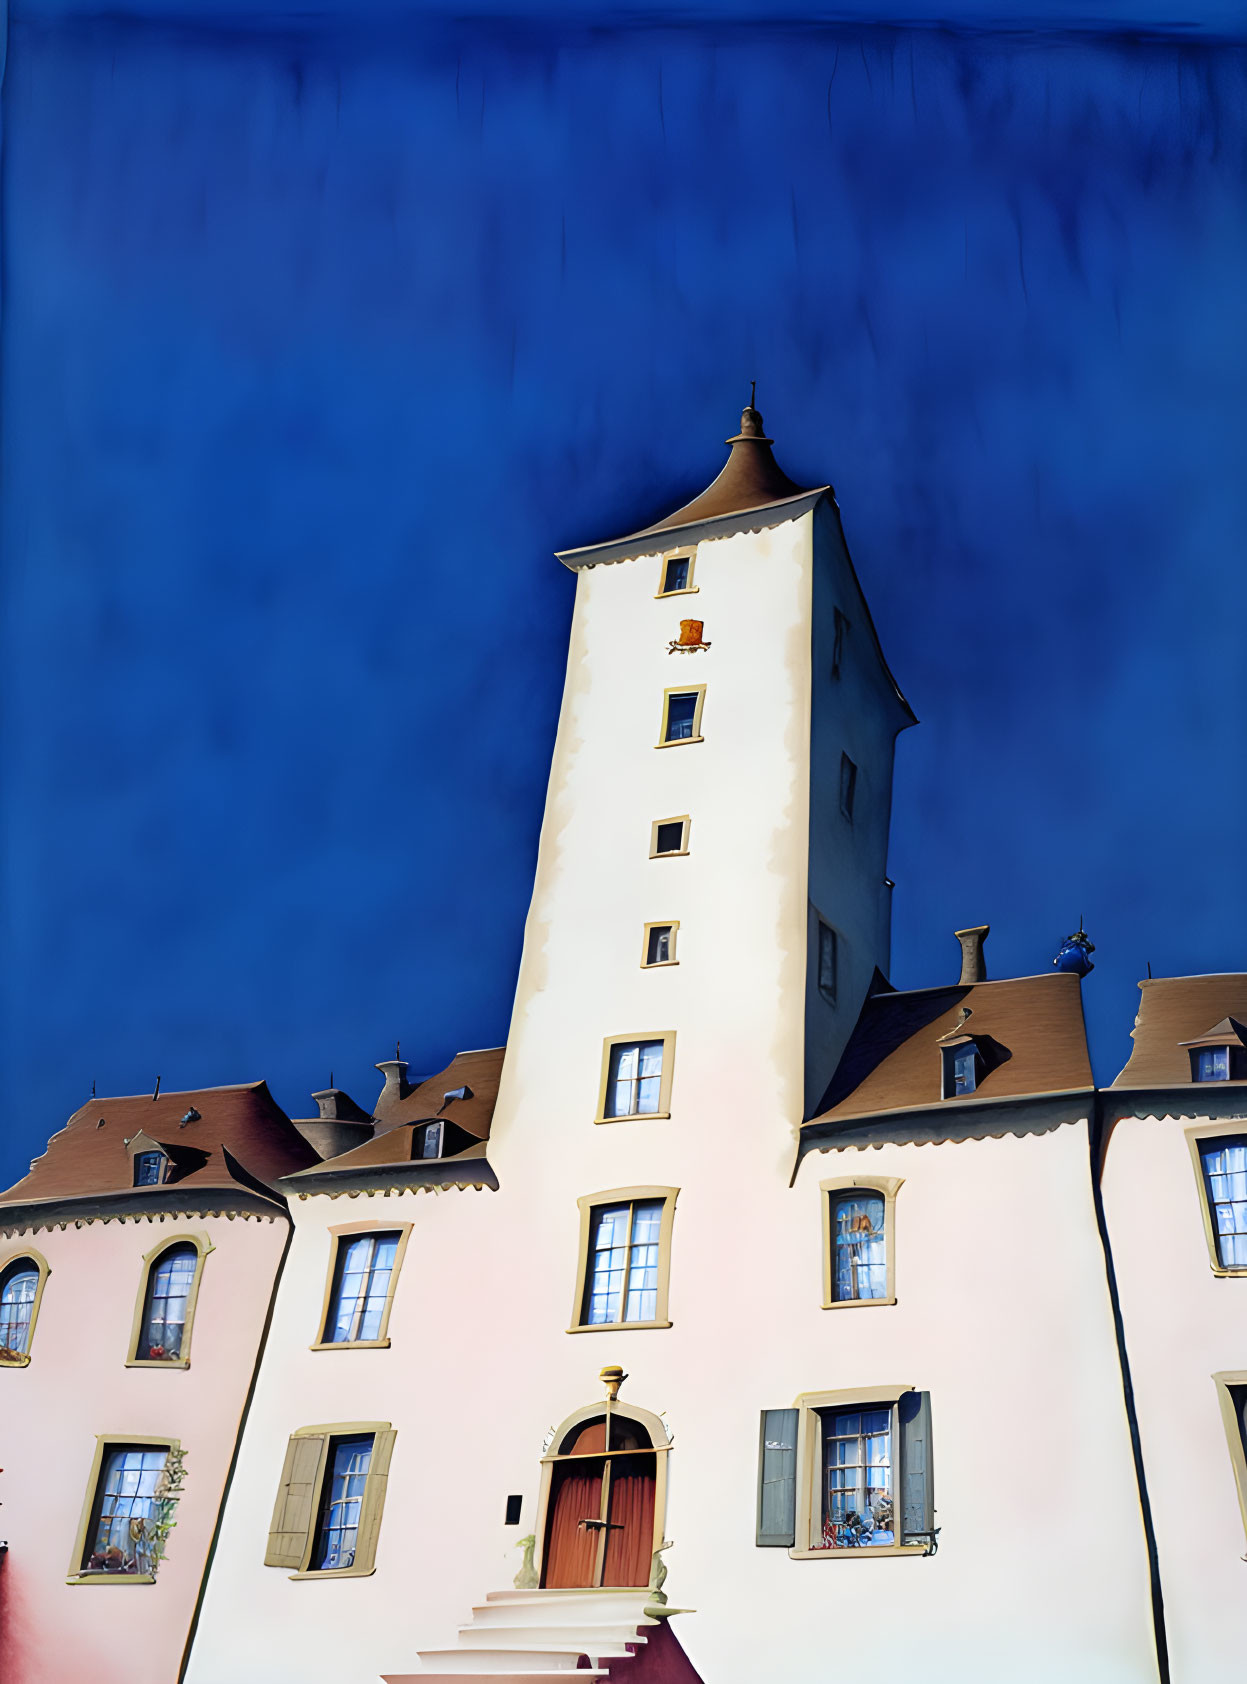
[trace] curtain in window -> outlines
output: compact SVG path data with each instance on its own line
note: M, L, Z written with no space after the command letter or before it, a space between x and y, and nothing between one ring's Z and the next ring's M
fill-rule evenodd
M168 1453L166 1448L115 1447L109 1450L102 1466L97 1518L93 1534L89 1539L85 1570L138 1574L155 1570L151 1550L154 1541L149 1524L155 1511Z
M27 1354L30 1329L38 1283L38 1271L32 1268L19 1268L6 1276L0 1289L0 1356L17 1356Z
M187 1301L198 1262L198 1252L194 1246L187 1244L171 1248L156 1261L149 1275L146 1311L137 1357L147 1360L172 1360L181 1357L185 1330Z
M836 1302L886 1298L885 1202L882 1196L870 1193L855 1193L834 1198L834 1295Z
M1225 1267L1247 1267L1247 1142L1239 1140L1202 1148L1201 1153L1221 1264Z

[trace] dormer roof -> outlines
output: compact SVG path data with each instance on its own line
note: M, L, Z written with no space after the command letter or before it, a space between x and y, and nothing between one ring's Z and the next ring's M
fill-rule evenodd
M1078 976L1056 972L1039 976L903 992L877 988L867 999L836 1071L816 1113L804 1126L824 1134L834 1124L922 1108L976 1107L998 1100L1090 1090L1093 1081L1086 1041ZM941 1055L945 1049L972 1042L991 1049L989 1065L973 1092L942 1100Z
M831 490L830 486L802 488L787 476L774 458L771 439L766 436L762 417L752 403L743 410L739 432L725 441L730 448L729 459L719 474L703 492L662 519L631 534L596 544L558 553L558 559L572 569L665 549L706 536L727 536L730 532L777 524L804 512Z
M459 1052L447 1067L417 1084L401 1098L386 1100L389 1084L379 1100L375 1114L375 1138L381 1139L390 1131L407 1124L441 1119L449 1121L478 1140L487 1140L497 1095L505 1047Z
M272 1097L264 1081L254 1083L183 1092L91 1099L52 1137L44 1154L34 1161L27 1176L0 1195L0 1225L72 1206L79 1214L268 1205L281 1209L276 1179L317 1161L316 1155ZM171 1160L168 1180L151 1186L133 1186L133 1161L136 1140L143 1149L161 1151Z
M1112 1084L1113 1089L1192 1086L1190 1048L1202 1045L1243 1045L1242 1027L1247 1021L1247 973L1223 973L1201 976L1141 980L1138 1014L1131 1035L1134 1044L1129 1059Z

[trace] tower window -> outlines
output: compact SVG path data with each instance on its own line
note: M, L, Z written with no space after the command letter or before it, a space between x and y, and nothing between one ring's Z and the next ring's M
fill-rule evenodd
M851 820L853 816L857 773L857 766L846 754L842 752L840 772L840 808L843 814Z
M647 968L676 964L676 937L678 922L646 924L642 965Z
M818 988L825 1000L834 1005L836 1001L838 980L838 939L836 931L820 920L818 924Z
M705 692L705 686L693 689L665 691L659 747L676 743L701 741L700 728Z
M690 818L685 816L673 819L654 821L651 830L650 857L654 858L672 855L686 855L689 851Z
M840 679L845 634L848 628L849 623L841 611L837 608L834 612L834 633L833 650L830 676L834 680Z
M644 1036L628 1035L608 1038L604 1044L596 1121L607 1122L632 1118L669 1116L675 1040L674 1032ZM674 932L675 926L664 926Z
M660 597L675 594L692 593L696 588L693 584L694 550L666 556L663 561L659 593Z

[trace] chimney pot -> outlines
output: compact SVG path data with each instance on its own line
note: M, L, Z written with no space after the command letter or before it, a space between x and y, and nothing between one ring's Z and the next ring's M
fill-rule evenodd
M962 960L959 986L983 982L988 979L983 951L984 943L990 931L990 925L983 925L953 932L961 945Z
M378 1099L376 1109L379 1111L406 1098L412 1090L406 1079L408 1062L399 1058L376 1063L375 1068L382 1073L385 1079L384 1086Z

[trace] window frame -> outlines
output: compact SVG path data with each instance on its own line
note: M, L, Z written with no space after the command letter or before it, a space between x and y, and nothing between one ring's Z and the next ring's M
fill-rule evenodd
M690 745L704 741L701 731L703 712L707 686L685 684L664 689L659 739L654 746L659 749ZM694 695L696 699L693 713L691 734L687 737L667 738L671 697Z
M667 1186L633 1186L607 1190L580 1197L577 1201L579 1212L579 1232L575 1290L570 1323L566 1330L570 1334L650 1330L668 1328L673 1325L669 1317L669 1282L674 1214L680 1188ZM588 1282L589 1251L595 1209L622 1203L634 1204L659 1200L663 1202L659 1230L659 1255L656 1290L656 1316L650 1321L621 1321L591 1324L583 1320Z
M897 1193L906 1178L860 1174L828 1178L819 1182L822 1217L822 1308L839 1310L862 1307L886 1308L897 1303L895 1206ZM835 1272L833 1259L834 1239L833 1210L837 1197L854 1192L871 1193L884 1198L885 1264L885 1297L865 1299L838 1299L834 1297Z
M435 1118L420 1124L420 1162L431 1162L440 1160L444 1156L445 1138L445 1119ZM431 1154L426 1151L431 1132L436 1130L437 1151Z
M314 1479L309 1521L300 1566L286 1574L291 1581L319 1581L370 1576L376 1571L375 1540L370 1554L366 1547L362 1561L358 1547L358 1534L366 1532L366 1524L376 1512L376 1530L378 1534L385 1503L392 1454L397 1435L389 1421L344 1421L297 1428L288 1436L287 1451L294 1440L320 1438L321 1446ZM369 1468L358 1521L356 1558L348 1568L314 1568L309 1565L317 1545L324 1502L326 1476L329 1471L331 1450L336 1440L371 1435L373 1442ZM379 1462L378 1443L383 1435L390 1435L383 1468L374 1468L374 1462ZM277 1505L282 1502L284 1463L279 1478ZM373 1481L372 1490L382 1487L379 1495L370 1499L368 1481ZM274 1528L271 1523L268 1536L271 1540ZM265 1561L265 1565L281 1565Z
M1184 1131L1191 1157L1196 1181L1196 1187L1211 1270L1215 1276L1227 1278L1247 1277L1247 1265L1227 1266L1221 1263L1217 1232L1213 1221L1212 1204L1202 1161L1202 1145L1213 1144L1226 1138L1247 1140L1247 1122L1242 1117L1217 1123L1212 1122L1188 1128Z
M599 1089L595 1124L614 1124L624 1122L670 1119L676 1031L670 1030L627 1033L604 1038L602 1050ZM661 1041L663 1045L662 1065L658 1110L651 1112L635 1112L617 1115L607 1115L605 1109L610 1083L611 1056L614 1048L621 1045L638 1045L648 1041Z
M843 655L846 635L850 627L849 620L839 607L835 607L833 625L833 646L829 677L834 681L839 681L842 675Z
M1244 1429L1240 1421L1232 1393L1232 1388L1247 1391L1247 1371L1223 1371L1212 1375L1227 1438L1227 1444L1233 1470L1239 1507L1245 1533L1247 1533L1247 1449L1244 1442Z
M655 599L660 600L684 594L697 594L699 587L693 582L697 551L697 545L689 547L683 547L663 554L660 562L658 589L655 594ZM684 586L669 590L665 588L668 567L671 562L687 558L688 564L687 582Z
M641 956L641 968L648 969L667 968L678 964L677 945L680 920L665 919L644 923ZM670 931L669 948L670 957L664 960L649 960L648 955L651 931L665 929ZM664 1071L666 1066L665 1049L664 1051Z
M388 1331L396 1290L412 1226L411 1222L380 1223L375 1219L362 1219L354 1222L332 1226L325 1231L331 1242L317 1338L308 1348L313 1351L331 1351L377 1349L389 1349L391 1342ZM397 1236L395 1256L379 1325L378 1338L371 1340L327 1340L324 1336L328 1328L338 1263L343 1243L366 1235ZM307 1429L308 1434L322 1429Z
M28 1260L38 1275L28 1326L25 1352L12 1356L0 1356L0 1368L17 1369L29 1367L43 1293L51 1268L43 1254L28 1246L17 1246L0 1257L0 1279L14 1265Z
M132 1322L125 1367L170 1370L184 1370L190 1367L190 1350L195 1313L205 1259L215 1248L207 1232L186 1231L166 1235L142 1257L139 1286ZM181 1354L177 1358L165 1359L144 1358L139 1356L139 1345L146 1317L147 1301L153 1272L165 1252L179 1243L192 1245L197 1253L197 1260L187 1295Z
M821 1411L887 1408L891 1411L893 1494L894 1511L899 1515L902 1498L901 1430L898 1406L903 1395L920 1389L910 1385L886 1385L797 1395L793 1405L798 1411L796 1464L796 1543L786 1551L792 1560L880 1559L894 1557L923 1557L931 1553L928 1543L895 1544L857 1548L825 1549L811 1547L816 1508L821 1532L821 1496L815 1504L815 1487L821 1473Z
M652 821L649 854L649 859L663 859L688 856L690 849L691 817L686 813ZM682 826L681 847L676 850L658 851L658 832L660 827L677 823Z
M839 956L840 935L837 929L816 911L815 946L815 981L819 996L826 1003L834 1007L838 1001ZM832 964L833 981L830 990L823 985L822 974L823 931L829 935Z
M128 1574L85 1570L82 1565L86 1555L87 1540L102 1503L103 1494L100 1489L105 1459L110 1450L129 1447L166 1449L167 1458L182 1447L177 1438L138 1434L106 1433L96 1435L96 1443L70 1565L66 1578L67 1585L155 1585L156 1573Z
M132 1154L133 1187L163 1186L167 1181L170 1164L169 1154L161 1150L145 1149ZM154 1181L139 1180L139 1167L144 1161L153 1159L157 1162L157 1173Z
M851 824L854 820L857 776L859 768L846 751L842 750L839 789L839 807L842 814ZM846 768L848 772L846 800Z

